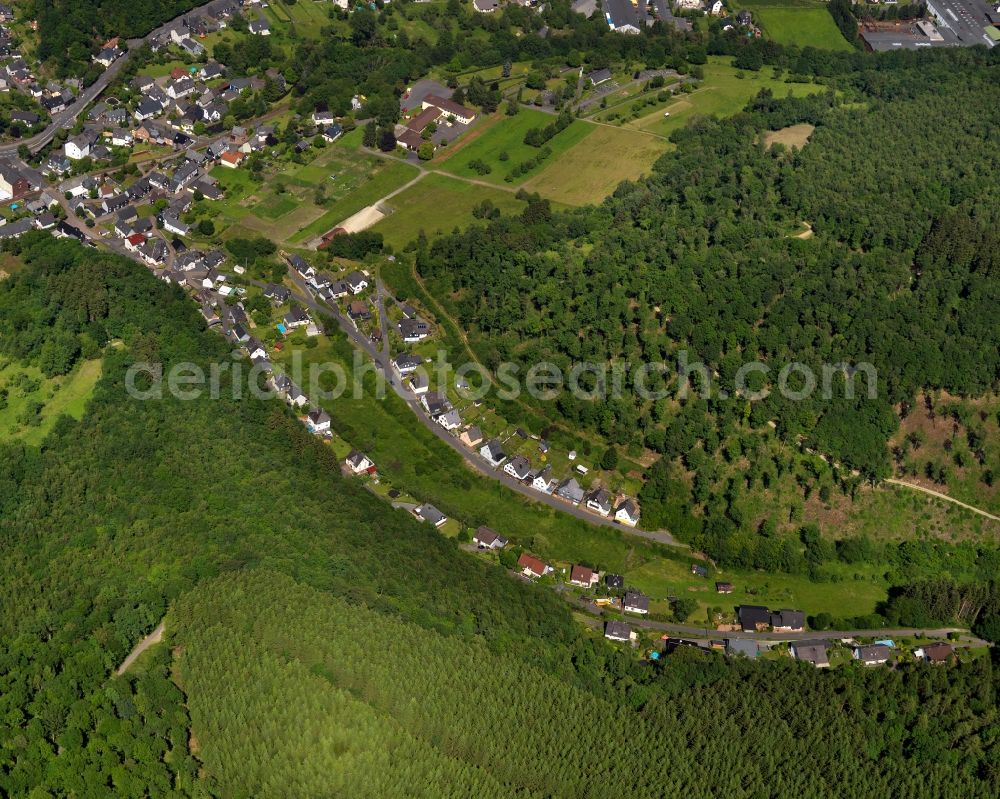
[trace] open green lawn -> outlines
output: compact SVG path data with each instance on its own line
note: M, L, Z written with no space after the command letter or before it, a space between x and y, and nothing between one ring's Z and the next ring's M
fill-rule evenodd
M444 174L429 174L416 184L390 200L388 204L393 212L372 229L383 234L387 243L399 248L417 237L421 229L429 236L451 232L456 226L462 228L476 221L472 213L473 208L488 199L504 213L518 212L525 205L516 199L513 192L483 187L465 182Z
M849 51L854 49L841 33L824 3L807 2L803 0L793 3L770 0L762 0L758 3L752 1L744 4L752 12L756 21L768 38L785 45L810 46L827 50Z
M458 175L503 185L517 185L555 161L566 151L593 132L594 127L577 121L546 143L553 153L538 167L508 184L504 179L516 164L535 157L541 149L524 144L525 133L532 128L547 126L557 120L554 115L531 109L522 108L516 116L503 118L491 124L487 130L479 133L474 129L467 134L470 138L467 144L461 146L461 139L453 155L445 150L445 160L440 163L440 169ZM481 160L493 169L489 174L481 175L469 166L471 161ZM506 153L509 159L502 162L500 153ZM483 120L479 124L490 124Z
M739 112L761 89L771 89L776 97L799 96L825 91L827 87L817 84L787 83L782 79L774 79L772 70L766 67L758 72L740 71L732 67L728 58L710 57L704 68L706 77L697 90L690 94L680 94L644 117L626 124L625 127L636 127L656 134L667 135L673 131L684 126L695 116L730 116ZM669 112L669 117L664 116L665 111Z
M553 157L544 168L525 183L523 188L538 192L546 198L569 205L597 204L612 193L623 180L633 180L650 173L653 163L672 145L664 139L636 130L625 128L619 129L579 122L594 129L586 137L562 153L558 158Z
M0 439L15 438L32 445L40 444L54 424L58 417L65 414L77 419L82 417L85 406L102 372L102 359L81 362L68 376L46 379L36 367L28 367L15 363L6 364L0 370L0 388L7 390L7 406L0 411ZM40 404L42 408L35 414L27 413ZM27 419L28 415L32 416L32 422Z
M407 164L358 151L359 132L354 132L335 143L310 151L313 157L308 163L281 162L276 170L268 171L262 183L254 182L248 170L217 167L211 171L226 191L226 199L212 205L217 229L226 237L264 235L278 242L299 244L325 232L357 211L375 202L417 175L417 169ZM320 192L323 200L322 204L316 204Z

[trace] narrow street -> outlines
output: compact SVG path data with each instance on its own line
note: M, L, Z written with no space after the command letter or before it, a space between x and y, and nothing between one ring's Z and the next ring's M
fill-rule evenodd
M375 362L398 397L403 400L423 426L461 456L470 467L482 475L495 480L530 500L550 507L593 525L614 529L626 535L633 535L672 547L686 547L666 531L647 531L627 528L608 518L601 517L569 504L553 496L536 491L500 470L496 470L476 453L464 447L456 437L429 418L424 412L417 398L405 388L393 371L388 346L388 330L384 334L382 348L378 349L368 338L359 333L350 320L344 317L337 308L317 300L299 276L290 270L289 274L296 287L295 298L310 309L333 317L340 328L356 346L362 350ZM385 319L385 285L380 281L376 281L376 301L381 318Z

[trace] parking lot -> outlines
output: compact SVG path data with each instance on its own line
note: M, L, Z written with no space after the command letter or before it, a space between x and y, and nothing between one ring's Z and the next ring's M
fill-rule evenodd
M985 32L985 28L997 17L993 9L982 0L928 0L928 10L936 20L939 28L945 28L953 33L962 45L971 46L978 44L985 44L989 47L993 47L995 43Z

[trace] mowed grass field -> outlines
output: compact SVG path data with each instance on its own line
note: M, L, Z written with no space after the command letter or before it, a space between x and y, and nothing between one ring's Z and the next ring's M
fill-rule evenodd
M623 180L636 180L644 174L649 174L655 161L672 146L665 139L628 128L615 128L580 122L592 128L590 133L524 184L525 189L537 192L548 199L568 205L581 205L600 202L614 191Z
M758 72L736 70L730 63L731 59L724 57L710 57L704 68L706 77L697 90L689 94L682 94L668 101L646 116L626 124L625 128L634 127L653 133L665 136L684 126L695 116L710 116L725 117L738 113L761 89L770 89L776 97L801 96L826 91L827 86L810 83L788 83L783 79L775 79L771 68L764 68ZM669 112L669 117L664 117L664 112Z
M443 173L427 175L417 183L391 199L387 204L392 213L373 227L374 231L382 233L387 243L398 249L417 237L422 229L428 237L451 232L456 227L463 228L477 221L472 210L484 201L489 200L503 213L517 213L524 207L524 203L516 199L513 192L468 183Z
M538 155L541 149L524 144L524 136L531 128L544 127L555 122L557 116L532 109L522 108L516 116L495 118L479 123L490 126L478 133L474 128L468 133L468 144L462 145L460 139L452 153L445 149L442 155L444 160L432 164L442 170L460 176L502 185L518 186L533 175L540 172L559 159L565 152L593 132L593 127L577 120L546 143L553 153L535 169L509 183L504 179L515 165ZM493 169L489 174L481 175L468 164L477 160L484 162ZM506 153L509 158L505 161L500 160L501 153Z
M824 3L811 0L763 0L758 3L752 1L744 4L752 13L755 20L769 39L784 45L810 46L822 49L848 51L854 49L841 33Z

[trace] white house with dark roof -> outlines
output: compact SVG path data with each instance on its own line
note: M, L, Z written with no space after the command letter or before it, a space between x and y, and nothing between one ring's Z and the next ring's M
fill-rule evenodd
M630 642L632 637L632 630L626 623L615 620L606 621L604 636L609 640L620 642Z
M507 458L498 439L492 439L479 450L480 454L495 467L500 466Z
M320 408L315 408L308 413L307 417L310 429L316 433L323 433L330 430L331 422L331 418L327 412Z
M628 589L625 593L623 601L623 609L627 612L645 615L649 613L649 598L638 591L633 589Z
M346 465L356 474L360 474L374 469L375 465L370 459L358 450L352 450L345 460Z
M527 478L531 471L531 463L522 455L515 455L504 467L504 472L518 480L523 480Z
M639 508L635 501L626 498L615 511L615 520L630 527L635 527L639 521L640 515Z
M429 503L426 503L415 508L413 512L416 517L422 521L428 522L439 528L447 521L447 517L438 509Z
M592 493L587 499L586 504L587 508L596 512L605 517L610 514L612 507L612 498L610 494L606 489L600 488Z
M488 549L492 550L501 549L506 546L508 540L489 527L481 526L477 530L473 535L472 541L481 549Z

